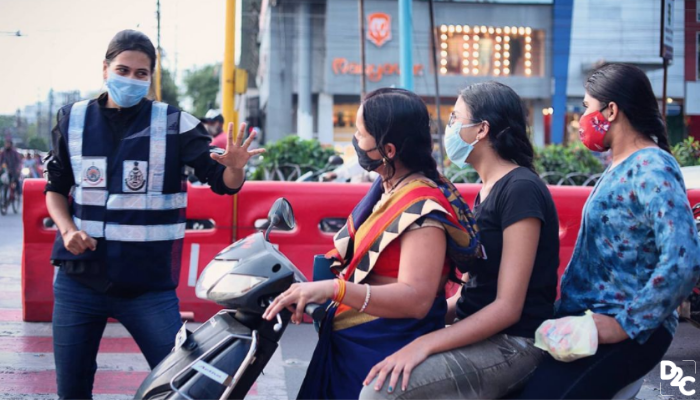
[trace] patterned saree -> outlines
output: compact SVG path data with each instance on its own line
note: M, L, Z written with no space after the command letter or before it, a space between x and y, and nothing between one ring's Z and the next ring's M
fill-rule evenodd
M335 249L326 255L335 260L332 269L340 279L360 283L368 276L383 250L411 226L415 224L420 226L428 219L436 221L444 227L447 237L447 253L449 265L464 270L464 266L471 260L482 255L482 248L478 240L478 233L470 210L454 186L442 176L437 184L427 180L418 180L411 182L386 199L380 202L383 192L381 181L376 181L369 191L352 212L346 224L334 237ZM362 381L374 365L420 336L444 327L444 320L447 308L444 295L438 295L427 316L421 320L409 318L399 319L382 318L363 313L344 305L331 304L321 325L319 340L299 393L298 399L357 399L362 388Z

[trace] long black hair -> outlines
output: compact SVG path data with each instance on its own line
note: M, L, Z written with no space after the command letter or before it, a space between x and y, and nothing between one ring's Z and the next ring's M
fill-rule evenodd
M430 119L427 107L421 98L411 91L395 88L383 88L368 93L362 103L364 124L367 130L376 140L379 153L386 159L390 170L389 178L393 177L395 170L394 160L388 158L383 149L384 144L392 143L396 148L396 156L409 171L421 172L427 177L435 181L440 180L436 162L432 155L432 139L430 131Z
M515 91L509 87L501 83L493 81L487 81L470 85L461 91L460 96L467 106L472 116L472 122L478 122L487 121L490 128L488 136L488 142L501 158L512 161L518 165L534 171L533 159L534 151L532 144L527 134L525 111L522 101Z
M121 53L125 51L139 51L147 55L150 60L151 71L155 71L156 55L156 50L150 39L144 33L134 30L122 30L113 37L108 46L105 56L105 60L109 64Z
M615 102L637 132L656 142L660 148L670 153L670 146L668 140L666 126L660 113L658 103L647 75L638 67L626 64L610 63L596 69L589 77L585 85L586 90L590 96L605 104Z

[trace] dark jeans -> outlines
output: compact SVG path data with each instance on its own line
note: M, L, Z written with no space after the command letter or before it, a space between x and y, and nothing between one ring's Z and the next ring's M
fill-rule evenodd
M557 361L547 354L545 359L536 370L519 397L523 399L610 399L620 390L629 384L643 377L660 362L672 342L673 337L664 327L659 327L653 335L643 344L629 339L613 345L599 345L596 355L567 363Z
M58 394L60 399L90 399L97 365L96 360L100 341L108 318L112 317L120 321L135 339L151 368L155 367L173 348L175 336L181 325L178 300L175 291L150 292L134 298L117 297L98 292L74 280L59 269L54 286L55 302L53 316L53 335Z

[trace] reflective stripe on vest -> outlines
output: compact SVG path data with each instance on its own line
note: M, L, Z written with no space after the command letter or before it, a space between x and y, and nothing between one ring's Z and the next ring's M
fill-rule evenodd
M82 156L83 134L86 116L86 112L89 100L84 100L73 104L71 108L68 132L68 148L76 187L81 185L82 179L81 173L82 171Z
M110 195L106 205L108 210L168 210L186 208L187 204L187 193L183 192L182 193L153 195L151 194L116 194Z
M104 189L82 187L83 137L87 110L89 100L73 103L69 120L68 139L68 146L75 182L73 197L76 204L88 206L105 207L109 210L169 210L187 208L187 192L162 194L164 185L166 152L168 104L153 101L150 124L148 174L148 193L130 194L110 194ZM185 223L154 225L123 225L111 222L106 224L102 221L83 220L74 215L76 226L93 237L103 237L109 240L134 242L145 241L162 241L183 239L185 231Z
M76 186L74 189L73 196L74 200L77 204L91 206L99 206L104 207L107 202L108 193L106 190L92 189L84 189L80 186Z
M169 241L180 239L184 237L186 224L182 223L162 225L129 225L108 223L105 227L105 238L109 240L127 242Z
M100 238L104 237L103 232L104 222L101 221L83 220L73 215L73 220L76 226L79 230L83 231L93 238Z
M155 194L160 194L163 190L163 186L165 170L166 145L167 125L167 104L159 102L153 102L152 107L150 130L149 178L148 181L148 193Z

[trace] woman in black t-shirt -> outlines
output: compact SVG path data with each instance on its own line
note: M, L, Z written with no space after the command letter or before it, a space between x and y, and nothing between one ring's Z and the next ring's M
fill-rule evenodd
M424 335L375 366L366 379L360 399L383 398L417 399L422 398L500 398L522 386L543 358L543 352L533 346L534 333L541 322L553 317L553 305L556 297L559 242L559 224L554 202L545 184L534 171L533 162L534 151L526 133L525 112L519 96L509 87L495 82L473 84L462 91L446 128L445 143L448 158L463 169L468 161L480 176L483 186L475 201L475 214L486 256L463 268L465 284L460 292L448 301L447 328Z

